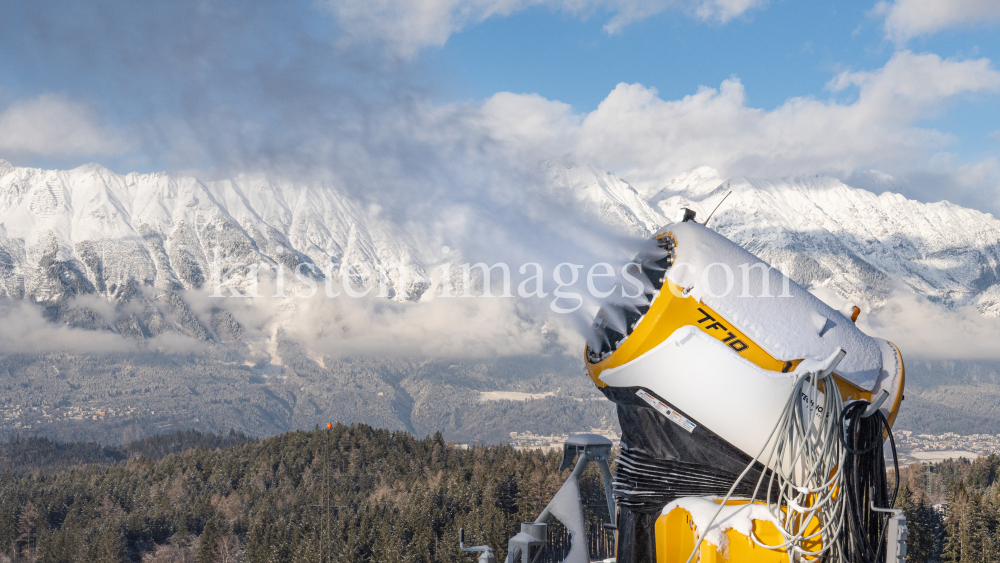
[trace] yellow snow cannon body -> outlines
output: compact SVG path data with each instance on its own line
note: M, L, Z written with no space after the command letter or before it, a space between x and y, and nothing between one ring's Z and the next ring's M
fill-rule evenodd
M823 417L824 405L866 404L869 412L881 411L886 431L894 420L903 397L904 371L901 355L891 342L865 335L855 324L860 309L849 304L842 312L831 308L794 281L723 236L690 219L660 229L636 260L632 273L643 294L606 303L598 313L584 354L588 375L617 408L622 434L613 487L617 503L618 563L687 562L696 544L702 561L782 561L815 559L823 541L832 542L831 508L799 514L799 542L775 549L788 537L789 519L784 505L759 493L761 484L777 473L793 481L802 468L788 470L800 454L787 446L777 457L760 456L778 441L776 430L790 404L831 424L842 424ZM805 504L826 502L818 492L810 493ZM810 538L808 531L822 527L815 519L824 519L823 533ZM839 493L829 482L827 496L836 500ZM830 474L841 478L834 459ZM831 386L839 397L824 397Z

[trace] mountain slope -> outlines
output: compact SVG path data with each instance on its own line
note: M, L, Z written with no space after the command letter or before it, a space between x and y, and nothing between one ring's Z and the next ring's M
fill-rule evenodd
M361 421L422 434L439 428L455 440L503 440L511 431L545 433L615 427L609 405L580 373L579 356L538 356L539 347L517 360L392 357L342 358L343 350L323 350L294 339L299 321L348 341L356 335L350 322L371 320L369 331L393 334L382 324L429 316L443 256L405 226L391 223L332 184L297 183L250 175L212 183L166 174L117 174L95 164L61 172L17 167L0 162L0 312L16 316L25 302L41 307L50 326L70 325L110 336L112 331L152 346L84 354L52 346L0 356L0 434L41 431L68 438L123 440L178 427L237 428L258 436L335 420ZM1000 316L1000 222L989 215L944 202L925 204L902 198L891 178L873 172L844 181L821 177L724 180L711 168L699 168L670 181L654 194L642 194L614 174L585 165L549 162L538 167L555 196L586 223L595 218L615 232L642 239L662 227L683 206L695 208L703 221L731 190L709 225L771 263L781 265L802 285L820 284L876 313L900 288L950 307L975 305L984 316ZM250 294L249 263L291 270L301 263L313 265L316 282L332 274L362 283L382 282L390 299L421 303L378 303L339 313L296 316L266 300L227 300L226 307L193 303L190 290L216 287L218 271L227 272L235 292ZM938 404L952 408L950 421L969 413L984 421L993 413L980 400L974 413L951 402L952 389L935 382L936 366L922 365L925 379L913 381L914 416L900 418L915 430L928 427ZM452 304L513 304L504 329L537 343L556 331L511 300L446 300ZM479 307L443 309L441 323L503 324ZM556 391L555 395L523 402L481 400L485 390L535 394ZM198 346L159 347L175 333L197 341ZM410 311L413 316L382 314L394 310ZM258 309L237 316L235 308Z
M570 163L558 163L550 162L545 164L546 180L554 192L566 198L584 203L608 224L627 234L644 238L652 234L667 222L663 216L649 205L647 201L630 185L610 172L597 169L591 166L581 166Z
M153 302L184 307L170 292L225 285L223 295L254 293L251 264L273 272L281 266L289 279L301 263L301 273L318 281L330 276L349 279L358 285L382 284L391 299L417 301L431 286L431 271L440 255L434 256L405 227L381 218L377 209L367 209L334 185L281 181L261 175L244 175L231 180L209 182L161 173L120 175L93 163L67 172L17 167L0 160L0 296L33 301L46 307L52 319L93 328L101 328L95 314L83 319L64 309L69 298L93 293L113 302L129 301L150 293ZM645 238L665 221L626 183L606 171L551 164L545 171L555 193L624 233ZM147 336L170 324L157 305L130 319ZM194 325L176 328L191 335L200 331ZM205 327L205 335L214 336L210 327Z
M226 273L239 264L259 263L294 268L301 262L314 265L317 277L330 268L343 276L352 262L372 265L368 278L381 266L392 276L399 275L389 266L401 263L410 267L413 281L425 272L410 239L328 186L271 182L267 177L242 176L232 180L209 182L163 174L120 175L94 164L67 171L48 171L7 166L0 170L0 242L4 296L27 297L43 303L56 302L74 294L94 292L121 300L134 284L166 290L201 288L215 272L216 263ZM419 297L421 290L413 287L412 295Z
M48 318L87 328L104 328L141 338L173 330L201 340L226 341L213 326L230 324L228 319L199 320L176 295L184 290L228 284L221 293L253 293L251 264L259 264L265 277L282 267L290 278L296 267L318 282L330 276L370 285L380 282L389 298L417 301L436 285L435 270L442 257L427 250L419 237L364 206L333 185L287 182L256 174L211 183L162 173L119 175L93 163L67 172L19 168L0 160L0 296L37 302L46 308ZM905 289L947 306L975 305L984 316L1000 316L1000 222L990 215L945 202L925 204L904 198L891 177L874 172L854 176L850 185L827 176L774 179L739 178L723 181L713 169L703 167L673 179L656 193L643 195L612 173L586 166L548 161L539 168L554 195L590 213L617 232L641 238L650 236L683 206L695 208L703 221L728 192L732 192L713 217L710 226L771 263L785 268L799 283L823 285L870 310L881 308L894 290ZM97 312L65 307L70 298L90 294L102 296L112 303L139 303L111 319Z
M817 283L830 287L842 297L875 309L885 304L892 290L906 289L947 306L975 304L985 316L999 316L1000 222L991 215L944 202L922 204L889 191L878 194L826 177L803 177L774 180L741 178L715 183L718 178L702 168L676 180L651 198L664 215L670 216L683 206L691 206L704 217L732 190L711 221L711 227L772 264L786 264L793 278L804 284ZM882 184L867 183L886 188L895 187L883 179Z

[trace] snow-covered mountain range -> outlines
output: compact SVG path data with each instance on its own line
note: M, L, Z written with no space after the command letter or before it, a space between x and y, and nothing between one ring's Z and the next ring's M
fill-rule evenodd
M453 439L503 441L513 431L545 434L593 428L615 431L613 409L581 373L580 356L536 353L554 334L515 304L505 317L494 309L502 300L435 300L444 259L461 260L462 250L443 256L439 241L426 241L419 225L399 224L332 185L289 182L249 175L214 183L165 174L118 174L94 164L67 171L18 168L0 160L0 385L10 395L0 399L0 438L26 430L63 438L120 441L175 427L208 430L235 427L259 436L341 419L424 434L443 429ZM701 222L721 203L708 225L775 265L782 264L797 282L823 286L879 315L901 291L923 296L947 309L973 305L986 317L1000 316L1000 223L990 215L944 202L927 204L905 199L891 178L872 172L841 181L824 177L772 179L721 178L712 168L698 168L642 193L614 174L588 166L549 162L538 167L550 191L545 201L567 201L589 229L593 216L624 236L645 237L668 223L681 207L694 208ZM907 407L897 424L917 432L997 432L997 362L913 361L907 368ZM334 275L385 286L387 299L432 302L395 305L376 300L327 307L282 300L198 300L218 269L233 272L233 286L246 294L251 288L240 263L292 268L301 263L316 265L315 281ZM20 405L129 414L87 427L44 423ZM377 321L358 332L378 335L375 351L385 351L388 343L398 354L352 352L341 337L373 318ZM434 342L456 340L460 357L430 361L421 356L427 338ZM486 360L467 351L471 343L507 338L514 332L519 339ZM562 391L528 403L483 402L484 392L546 393ZM499 332L469 330L493 324L505 327ZM95 330L68 333L58 324ZM398 338L416 339L418 346L405 347ZM441 337L444 325L460 327ZM109 331L133 340L128 346Z
M262 175L212 182L161 173L120 175L93 163L68 171L18 168L0 160L0 297L32 301L46 307L50 319L86 326L101 322L61 307L73 296L92 294L114 302L140 301L145 307L133 307L111 328L133 336L154 335L173 327L198 338L222 338L212 326L198 327L177 293L209 284L216 271L231 271L235 265L260 263L292 270L302 262L314 265L313 276L380 277L391 298L417 300L434 290L436 260L415 234L385 220L331 185L277 181ZM654 193L640 193L615 174L585 166L549 162L542 167L553 193L588 207L611 226L627 234L646 236L667 223L683 205L696 209L703 221L731 190L709 225L773 264L783 263L796 281L821 284L870 310L880 308L894 289L910 290L948 306L974 304L985 316L1000 316L1000 222L990 215L945 202L925 204L904 198L891 178L874 172L853 177L848 184L826 176L776 179L721 179L713 169L699 168L669 181ZM236 274L236 285L245 288L247 281ZM368 269L349 269L355 263L367 264Z
M723 181L711 169L702 168L677 177L647 200L668 217L682 206L693 207L705 217L731 191L711 221L711 227L772 264L785 264L796 282L829 286L843 299L855 301L870 311L880 309L894 290L911 291L947 307L973 305L986 317L1000 316L1000 222L991 215L947 202L923 203L905 198L891 177L874 171L854 176L847 182L820 176L773 179L739 178Z

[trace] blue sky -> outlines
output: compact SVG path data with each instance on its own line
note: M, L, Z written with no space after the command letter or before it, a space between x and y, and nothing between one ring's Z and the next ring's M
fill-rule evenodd
M727 24L694 21L688 16L675 12L659 14L612 35L602 30L604 19L594 16L585 20L539 7L505 18L494 18L451 37L445 47L424 53L430 65L446 68L453 84L451 93L480 99L502 89L519 93L536 93L566 102L581 111L592 111L619 82L638 83L657 88L665 98L675 99L694 92L700 85L715 86L733 74L740 77L751 92L749 104L770 110L795 95L821 95L832 74L844 66L876 67L884 64L892 50L884 48L880 31L863 13L871 5L813 7L806 3L783 2L757 13L749 14ZM854 37L855 28L866 31Z
M948 198L993 212L1000 205L999 7L979 0L907 0L829 3L752 0L344 0L228 3L216 2L135 3L97 0L90 2L15 3L7 6L0 28L0 157L19 165L67 168L95 160L118 171L199 170L220 174L270 167L351 178L371 192L392 194L414 176L430 180L459 176L477 167L531 165L536 159L571 158L615 171L641 189L652 190L679 173L704 164L724 175L849 174L872 167L895 175L909 196L925 200Z
M884 36L883 20L872 14L873 2L813 3L784 0L725 23L696 21L681 12L665 12L632 25L613 35L602 30L606 19L597 14L585 19L538 6L505 18L495 17L451 36L445 46L425 51L419 60L438 76L442 85L436 95L440 100L483 99L497 92L534 93L570 104L577 111L593 111L619 82L637 83L656 88L663 99L676 99L695 92L701 86L716 87L725 79L736 75L747 88L747 105L772 111L791 97L807 96L850 100L856 89L834 94L825 87L834 75L846 69L867 70L883 67L898 47ZM972 159L988 151L996 155L999 144L988 135L1000 128L1000 110L995 96L970 96L951 102L939 114L924 121L928 126L957 135L958 150ZM1000 39L994 26L980 25L913 39L905 47L953 58L1000 58Z

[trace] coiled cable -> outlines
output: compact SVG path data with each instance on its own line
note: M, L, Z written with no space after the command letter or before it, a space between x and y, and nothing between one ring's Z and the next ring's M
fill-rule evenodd
M874 563L883 561L885 552L885 537L888 520L886 514L871 510L872 503L880 507L889 508L893 506L898 492L899 476L898 460L893 436L887 420L882 412L877 409L869 416L865 416L870 403L866 401L856 401L846 406L840 417L842 446L846 450L844 491L847 498L848 516L847 520L849 532L844 543L845 555L844 560L849 563ZM891 445L895 475L895 486L889 497L885 462L883 430L887 433Z
M791 562L796 554L816 558L830 554L829 560L838 561L841 555L841 533L844 522L844 496L836 493L842 487L845 450L840 439L840 415L843 407L839 391L832 373L846 353L842 348L811 370L802 366L781 414L759 453L744 470L723 499L717 511L704 529L700 531L687 563L693 560L704 538L743 479L770 446L770 452L763 462L765 466L773 466L774 470L761 474L750 500L755 502L766 474L770 474L766 491L769 508L783 541L778 545L763 544L751 533L750 538L759 546L769 549L785 549ZM820 537L819 549L807 549L803 544ZM775 502L771 502L772 492L778 494Z
M758 546L770 549L786 549L790 559L795 555L817 558L828 555L833 560L838 560L841 549L840 539L844 521L844 497L838 493L842 488L845 451L839 438L842 403L839 391L830 368L800 377L779 422L777 440L772 452L774 467L767 488L767 503L783 541L777 545L764 544L751 534L750 539ZM814 541L819 545L814 550L805 546ZM777 492L777 498L772 501L772 492Z
M871 509L872 503L881 507L893 507L898 492L899 468L895 443L887 418L877 407L869 414L870 401L851 401L845 408L832 372L846 352L840 350L825 361L826 367L799 375L780 416L761 450L733 484L705 529L700 532L687 563L694 559L704 537L751 468L760 460L773 470L761 474L750 500L756 501L765 476L769 474L766 501L783 541L777 545L763 544L751 533L750 538L756 545L769 549L786 549L790 563L796 555L842 563L878 563L883 561L888 517ZM890 440L895 474L895 485L890 497L883 448L883 430ZM810 549L804 546L819 537L819 549ZM761 459L774 438L768 458Z

